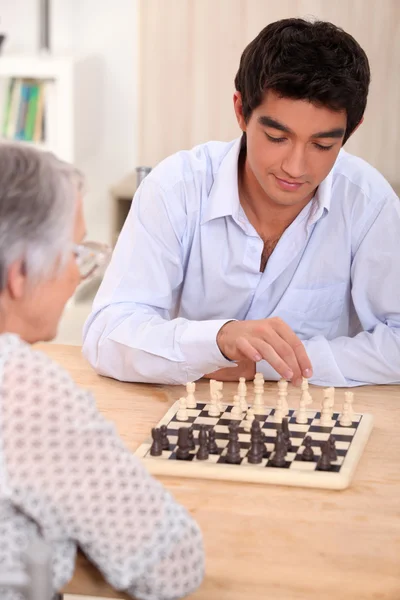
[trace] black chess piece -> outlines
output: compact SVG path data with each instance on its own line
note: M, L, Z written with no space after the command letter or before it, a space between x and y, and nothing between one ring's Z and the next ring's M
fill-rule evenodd
M287 417L282 418L282 430L287 449L288 452L292 452L293 448L292 443L290 437L290 433L288 421Z
M250 447L249 451L247 455L248 462L251 464L259 464L262 460L264 453L265 448L264 444L262 440L262 434L259 421L253 420L251 428L251 436Z
M322 453L318 461L317 466L317 470L326 471L330 470L331 466L330 451L330 447L329 442L325 442L321 445L321 449Z
M311 436L306 436L304 440L304 445L305 447L301 456L302 456L302 460L307 461L313 461L314 459L314 452L312 446L312 440Z
M208 452L211 454L218 454L218 446L216 442L216 438L215 429L211 428L208 433Z
M207 446L208 442L207 430L205 425L201 425L200 427L198 439L199 441L199 448L196 455L197 460L206 460L209 458L209 454Z
M161 434L160 429L156 428L152 428L151 432L153 441L150 450L150 455L153 456L161 456L163 448L162 449Z
M195 445L193 428L192 426L188 428L188 434L189 448L190 450L194 450L195 449Z
M161 435L161 439L162 449L167 451L170 450L170 445L169 440L167 434L167 429L166 425L162 425L160 428Z
M176 452L176 458L179 460L187 460L190 456L189 440L188 439L189 431L187 427L181 427L178 431L178 446Z
M240 444L238 438L238 423L232 421L229 427L229 433L228 438L229 440L227 448L226 458L226 462L230 464L240 464L241 460L240 451Z
M329 438L328 443L329 441L330 454L330 458L332 462L336 461L338 457L337 455L336 444L336 440L334 436L332 434Z
M283 467L286 465L286 461L285 456L286 458L287 448L286 443L284 439L282 430L277 430L276 442L273 455L271 461L272 466L277 467Z

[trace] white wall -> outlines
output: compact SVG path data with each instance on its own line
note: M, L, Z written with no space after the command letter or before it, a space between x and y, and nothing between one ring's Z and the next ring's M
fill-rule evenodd
M83 169L87 177L88 189L85 205L89 237L109 242L110 229L109 222L109 208L108 187L136 166L137 154L136 132L137 128L137 43L138 9L137 0L52 0L51 31L53 53L95 54L101 58L103 63L103 87L92 94L95 103L97 94L102 95L103 119L99 126L101 130L100 142L97 153L78 166ZM38 14L39 0L0 0L0 31L7 34L5 50L9 52L17 51L34 52L38 49Z

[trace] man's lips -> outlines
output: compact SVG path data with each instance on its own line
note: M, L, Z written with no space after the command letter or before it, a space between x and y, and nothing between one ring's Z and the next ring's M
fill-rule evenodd
M284 179L278 178L280 177L275 176L278 185L283 189L290 191L295 191L299 189L303 184L304 186L304 182L289 181Z

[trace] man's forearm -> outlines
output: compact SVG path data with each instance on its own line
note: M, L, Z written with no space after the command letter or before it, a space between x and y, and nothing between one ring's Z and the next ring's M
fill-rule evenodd
M216 343L216 334L226 320L192 321L180 318L168 321L164 319L153 309L146 307L142 310L134 306L123 307L119 304L106 307L98 312L85 327L84 336L83 353L98 373L124 381L154 383L181 384L198 379L205 373L221 368L236 366L223 357Z

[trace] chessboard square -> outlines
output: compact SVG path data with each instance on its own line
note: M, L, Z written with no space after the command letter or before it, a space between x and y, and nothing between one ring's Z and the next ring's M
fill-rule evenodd
M207 403L199 402L197 402L196 405L196 409L198 409L200 411L204 410L208 405Z
M296 455L296 452L287 452L286 456L286 460L291 462L295 459Z
M356 434L356 429L352 428L351 426L347 427L335 426L337 427L333 427L331 432L333 436L338 436L338 439L344 437L352 437Z
M309 426L309 434L311 435L315 433L328 433L330 434L332 430L332 426L324 427L321 426L313 422L314 423Z
M278 426L273 420L269 420L267 419L264 424L263 427L263 429L267 429L276 430Z
M291 435L294 432L300 432L304 433L308 431L309 429L309 425L307 424L300 424L294 423L289 425L289 430Z
M297 457L296 460L292 462L289 468L293 470L312 472L314 472L316 468L316 462L312 461L303 461L302 459L298 460L297 461Z
M300 447L303 443L304 438L302 437L303 438L294 437L290 436L292 446L295 447Z
M229 420L229 421L236 420L242 420L243 416L241 415L239 416L231 413L231 411L226 411L222 413L220 419Z
M241 466L244 466L248 468L261 467L261 468L265 467L268 461L269 460L265 458L264 457L260 463L253 464L248 462L248 457L244 458L241 464Z
M224 425L221 425L219 422L216 426L215 424L214 430L215 432L218 436L222 434L229 434L229 430L228 426Z
M217 420L218 425L223 425L227 427L231 424L232 420L232 418L228 418L230 419L219 417Z
M193 461L193 460L195 457L195 453L193 453L193 452L189 454L189 457L183 460L182 459L178 459L176 455L176 449L170 454L169 459L176 460L179 462L188 462Z
M314 452L314 458L310 461L303 461L302 455L304 450L304 447L299 450L299 451L296 455L296 456L293 462L300 462L298 461L305 462L312 462L316 463L320 454L321 453L317 454L318 453Z
M195 421L196 425L202 424L204 425L215 426L218 422L218 418L214 417L210 417L198 416Z
M347 452L350 446L350 442L340 441L342 440L336 440L335 447L336 445L336 449L342 451Z
M267 460L265 467L269 468L282 469L286 469L290 468L291 462L286 461L284 466L282 467L276 467L272 464L271 459L272 457Z
M218 461L220 457L220 454L209 454L208 462L211 463L216 464Z
M312 445L319 445L321 441L326 441L329 439L330 435L330 431L328 432L323 432L315 431L311 432L311 429L308 435L310 435L312 439Z
M168 438L171 447L172 446L176 446L178 441L178 436L176 435L169 435Z
M244 433L240 433L238 434L238 438L239 442L244 443L250 442L251 438L251 437L250 433L246 433L248 432Z
M223 449L228 445L229 441L228 439L222 439L218 437L216 440L217 446L222 449Z
M202 411L195 409L187 409L188 418L189 417L194 417L194 418L198 417L201 413Z
M276 442L276 435L275 437L269 436L265 436L264 440L264 443L268 444L272 444L274 446Z
M176 431L180 428L182 427L186 427L188 428L192 426L192 422L188 420L189 421L171 421L168 426L168 431L172 431L172 430Z

